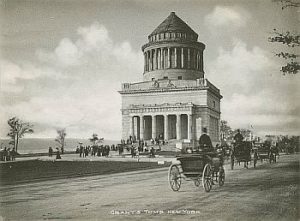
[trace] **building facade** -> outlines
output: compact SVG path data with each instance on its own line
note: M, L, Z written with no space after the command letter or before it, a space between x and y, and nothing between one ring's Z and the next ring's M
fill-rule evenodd
M207 128L208 133L214 143L219 141L220 103L221 97L220 90L207 80L204 75L203 52L205 48L204 44L198 41L198 35L183 21L173 12L148 36L149 42L142 46L142 50L144 55L144 66L143 81L135 83L123 83L120 93L122 97L122 139L128 139L129 135L139 140L147 140L154 139L159 137L165 140L171 140L184 141L193 143L200 137L203 128Z

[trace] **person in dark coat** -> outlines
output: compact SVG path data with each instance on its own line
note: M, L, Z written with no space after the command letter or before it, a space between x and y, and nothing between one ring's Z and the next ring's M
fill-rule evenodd
M240 134L240 130L238 128L237 133L234 137L235 143L241 143L243 140L244 139L241 133Z
M214 151L212 143L210 138L207 134L207 128L203 128L203 133L200 137L199 140L199 144L200 148L206 151Z
M53 151L52 147L49 147L49 149L48 153L49 157L52 157L53 153Z
M15 150L15 149L14 147L11 151L11 160L14 161L15 161L15 156L16 158L17 152Z
M59 148L56 148L57 152L56 153L56 159L61 159L60 152L59 153Z
M80 157L84 157L84 146L83 148L82 144L80 144L79 155Z

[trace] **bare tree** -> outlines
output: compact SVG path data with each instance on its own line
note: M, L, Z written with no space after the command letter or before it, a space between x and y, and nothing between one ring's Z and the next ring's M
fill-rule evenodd
M63 129L58 129L57 131L58 135L55 140L58 144L59 143L60 146L62 151L64 150L65 144L65 138L67 134L66 135L66 130L65 128Z
M220 127L221 141L223 141L227 140L230 136L232 132L232 130L230 126L229 126L227 121L223 120L221 120L220 123Z
M291 31L280 32L276 29L273 29L272 36L268 38L269 42L285 44L288 47L289 51L292 51L293 48L298 47L300 46L300 37L299 33L291 33ZM298 60L299 56L300 55L296 53L297 49L296 52L280 52L275 54L277 56L286 60L286 65L282 66L281 69L284 75L287 74L296 74L298 73L300 69L300 65ZM282 10L283 10L290 7L300 7L300 1L298 0L273 0L273 2L281 3L282 7L281 6Z
M16 117L14 117L8 120L8 124L10 127L9 133L6 135L9 136L11 139L12 140L8 143L14 146L16 152L18 151L19 139L21 139L25 134L34 132L32 128L33 128L33 125L21 121Z
M273 0L273 2L281 3L282 7L282 10L289 7L300 7L300 1L298 0Z

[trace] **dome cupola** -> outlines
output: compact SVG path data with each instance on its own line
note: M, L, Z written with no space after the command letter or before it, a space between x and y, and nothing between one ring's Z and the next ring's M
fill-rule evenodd
M149 42L159 41L166 40L186 40L197 41L198 35L198 34L191 29L188 25L175 14L175 12L171 12L171 13L154 31L148 36Z
M169 16L148 36L149 42L142 47L144 55L144 81L167 79L180 80L193 80L203 78L204 73L203 70L203 52L205 48L204 44L198 41L198 34L194 31L181 19L172 11Z

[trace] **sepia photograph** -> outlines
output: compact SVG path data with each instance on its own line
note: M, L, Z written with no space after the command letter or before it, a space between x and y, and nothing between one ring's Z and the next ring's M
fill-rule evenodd
M194 220L229 221L235 220L256 221L296 221L300 219L300 63L300 0L53 0L0 0L0 221L75 220L117 220Z

